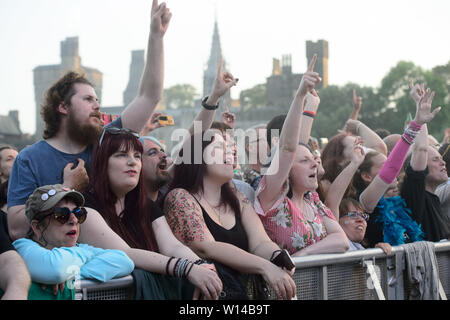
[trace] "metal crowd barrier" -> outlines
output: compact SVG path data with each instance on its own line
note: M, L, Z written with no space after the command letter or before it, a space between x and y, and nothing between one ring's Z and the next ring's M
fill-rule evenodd
M342 254L325 254L294 258L296 266L296 271L293 278L297 286L297 300L408 300L411 287L406 277L405 253L402 246L392 247L392 253L388 256L380 249L369 249L349 252ZM94 281L82 280L76 291L76 300L120 300L133 299L133 280L131 276L118 279L114 279L105 283L99 283ZM440 299L446 300L450 295L450 242L434 243L439 272L439 287Z

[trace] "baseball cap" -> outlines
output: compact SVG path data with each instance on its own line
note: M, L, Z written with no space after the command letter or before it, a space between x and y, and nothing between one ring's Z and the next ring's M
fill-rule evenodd
M79 192L68 188L60 184L52 185L43 186L38 188L31 194L26 202L25 207L25 213L30 222L32 220L41 212L46 211L54 207L60 201L65 198L69 198L74 201L77 206L83 206L85 201L83 195Z

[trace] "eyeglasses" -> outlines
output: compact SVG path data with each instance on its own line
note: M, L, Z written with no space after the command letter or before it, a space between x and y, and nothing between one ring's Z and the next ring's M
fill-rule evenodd
M73 213L77 219L79 224L81 224L86 220L87 216L87 210L83 207L77 207L75 208L71 211L69 208L65 207L55 207L50 214L48 214L41 219L43 219L49 216L51 216L58 222L62 224L64 224L68 222L70 218L70 215Z
M136 132L126 128L120 128L109 126L111 127L106 127L104 128L101 136L99 142L99 147L101 146L105 133L106 132L108 132L110 134L116 135L121 134L130 134L139 139L139 134Z
M359 217L363 218L366 222L369 220L369 215L365 213L355 211L351 211L344 215L343 217L347 216L353 219L357 219Z

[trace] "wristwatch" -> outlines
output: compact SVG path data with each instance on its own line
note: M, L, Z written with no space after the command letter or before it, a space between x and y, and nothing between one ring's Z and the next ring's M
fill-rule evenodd
M209 104L206 104L207 99L208 101L209 96L206 96L202 101L201 103L204 108L208 110L214 110L218 109L219 105L219 103L216 104L218 105L213 106L207 105Z

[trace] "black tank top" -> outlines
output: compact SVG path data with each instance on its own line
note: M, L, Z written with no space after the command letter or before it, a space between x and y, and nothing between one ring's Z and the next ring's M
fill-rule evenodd
M202 210L203 217L208 228L210 232L216 241L227 243L231 244L243 250L248 252L248 239L245 231L242 225L241 220L239 214L235 214L235 224L232 228L228 230L214 221L210 217L198 200L194 196L194 198L200 206Z

